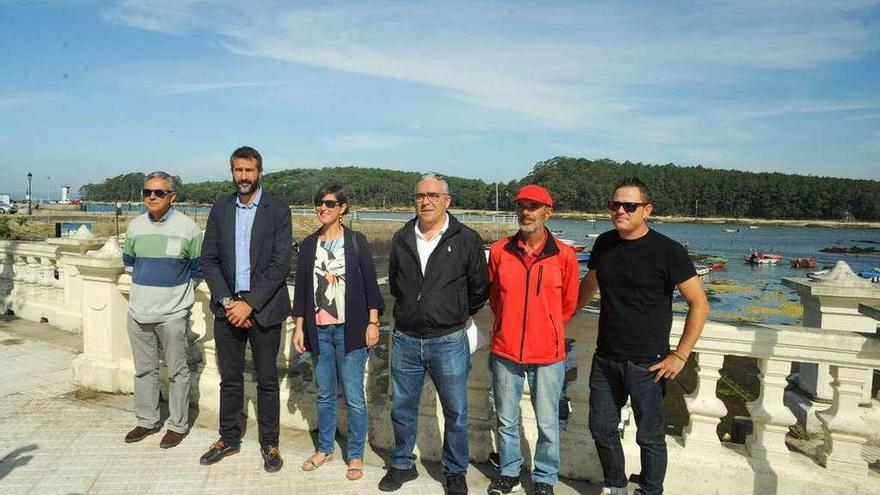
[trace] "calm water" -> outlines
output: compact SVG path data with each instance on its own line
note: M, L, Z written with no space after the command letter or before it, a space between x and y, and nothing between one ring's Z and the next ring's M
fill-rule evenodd
M817 261L817 268L843 260L855 271L866 270L880 265L880 256L820 253L819 249L833 245L839 245L868 247L872 244L856 242L866 240L880 242L880 231L869 229L842 229L803 227L776 227L762 226L757 229L750 229L746 226L711 224L664 223L650 225L654 229L681 243L686 243L692 253L706 253L727 258L727 270L710 273L704 281L721 278L752 288L747 292L722 294L712 297L713 319L731 319L731 314L742 314L747 307L778 307L780 300L799 301L796 293L780 284L783 277L804 278L808 270L790 268L789 259L797 257L814 257ZM563 237L580 241L591 247L593 240L585 235L600 233L613 228L609 221L591 223L584 221L552 219L548 224L551 229L565 231ZM775 266L758 266L746 264L743 257L752 249L781 254L786 258ZM799 319L784 315L753 312L748 314L769 323L797 323ZM740 232L726 233L725 229L738 228Z
M870 247L864 240L880 242L880 229L841 229L810 227L780 227L762 226L754 230L742 225L663 223L652 224L652 228L688 246L691 252L709 254L726 258L728 262L726 270L710 273L703 281L722 278L751 290L710 296L714 320L732 320L744 315L770 323L798 323L800 319L789 315L762 311L746 311L750 308L776 308L784 301L799 301L794 291L780 284L783 277L805 277L808 270L790 268L789 259L796 257L814 257L817 261L817 268L833 265L838 259L847 262L854 271L867 270L880 265L880 255L822 254L819 249L834 245ZM589 248L594 240L587 234L598 234L613 228L608 221L589 222L580 220L552 219L548 224L549 229L564 231L563 237L585 243ZM757 266L745 264L743 257L752 249L781 254L786 258L777 266ZM398 220L402 223L412 218L413 213L397 212L363 212L358 212L357 220ZM376 246L377 269L381 277L387 270L387 246ZM206 206L179 207L184 213L195 216L206 215L211 208ZM476 215L460 215L459 219L468 222L492 222L492 217ZM87 204L87 211L113 212L112 204ZM144 211L142 204L123 204L123 211ZM312 209L293 209L293 215L312 215ZM723 229L739 229L739 232L729 233Z

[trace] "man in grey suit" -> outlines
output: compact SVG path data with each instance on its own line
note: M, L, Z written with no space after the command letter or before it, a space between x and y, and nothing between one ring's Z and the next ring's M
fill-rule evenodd
M207 466L239 451L242 431L244 391L243 377L245 346L250 343L257 380L257 406L260 443L266 472L277 472L283 463L278 447L280 403L276 359L280 344L281 326L291 311L286 281L289 270L292 246L292 228L289 208L273 198L261 188L262 158L252 147L241 147L234 151L229 161L236 192L219 198L213 204L207 223L201 261L205 278L211 293L211 309L215 316L214 333L220 375L220 437L201 458L200 463Z

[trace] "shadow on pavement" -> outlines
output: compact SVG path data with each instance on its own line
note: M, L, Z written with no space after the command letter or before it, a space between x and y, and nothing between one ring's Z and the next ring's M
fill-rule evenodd
M15 469L24 466L30 462L33 457L32 455L22 455L36 450L39 448L35 443L16 449L5 456L0 462L0 480L1 480L11 473Z

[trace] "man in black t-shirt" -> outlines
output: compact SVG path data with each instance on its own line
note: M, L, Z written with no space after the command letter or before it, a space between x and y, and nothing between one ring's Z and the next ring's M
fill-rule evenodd
M637 428L636 441L640 447L641 461L640 486L635 493L641 495L662 495L667 461L665 438L666 423L662 408L666 380L675 378L682 369L701 333L709 311L707 298L684 246L648 228L647 220L653 209L646 186L637 178L627 178L618 185L608 206L615 229L599 235L592 250L588 266L590 270L580 284L579 308L588 303L597 289L601 291L598 341L590 376L589 425L604 473L603 493L625 495L627 483L622 446L617 428L620 421L620 410L630 397ZM672 318L672 295L676 286L689 306L682 336L675 350L670 350L669 343Z

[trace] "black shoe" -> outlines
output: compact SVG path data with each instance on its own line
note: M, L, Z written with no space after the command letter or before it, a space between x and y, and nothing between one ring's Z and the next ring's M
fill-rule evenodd
M466 476L463 474L447 474L445 481L445 495L468 495L468 488L466 482Z
M389 467L387 472L380 481L378 486L379 490L388 492L399 490L404 483L415 479L418 477L418 473L415 467L407 469L400 469L392 467Z
M125 443L132 443L137 442L142 440L148 436L160 431L160 427L148 428L137 426L127 433L125 437Z
M267 448L261 448L261 453L263 457L265 470L270 473L279 471L283 464L283 460L280 455L280 452L277 446L270 446Z
M490 495L504 495L520 491L522 489L519 478L502 475L492 481L488 488L487 493Z
M212 444L208 451L200 457L200 464L207 465L213 464L223 459L224 457L238 453L240 450L240 445L231 445L220 439Z
M538 482L534 484L534 488L533 495L554 495L553 486L547 483Z

